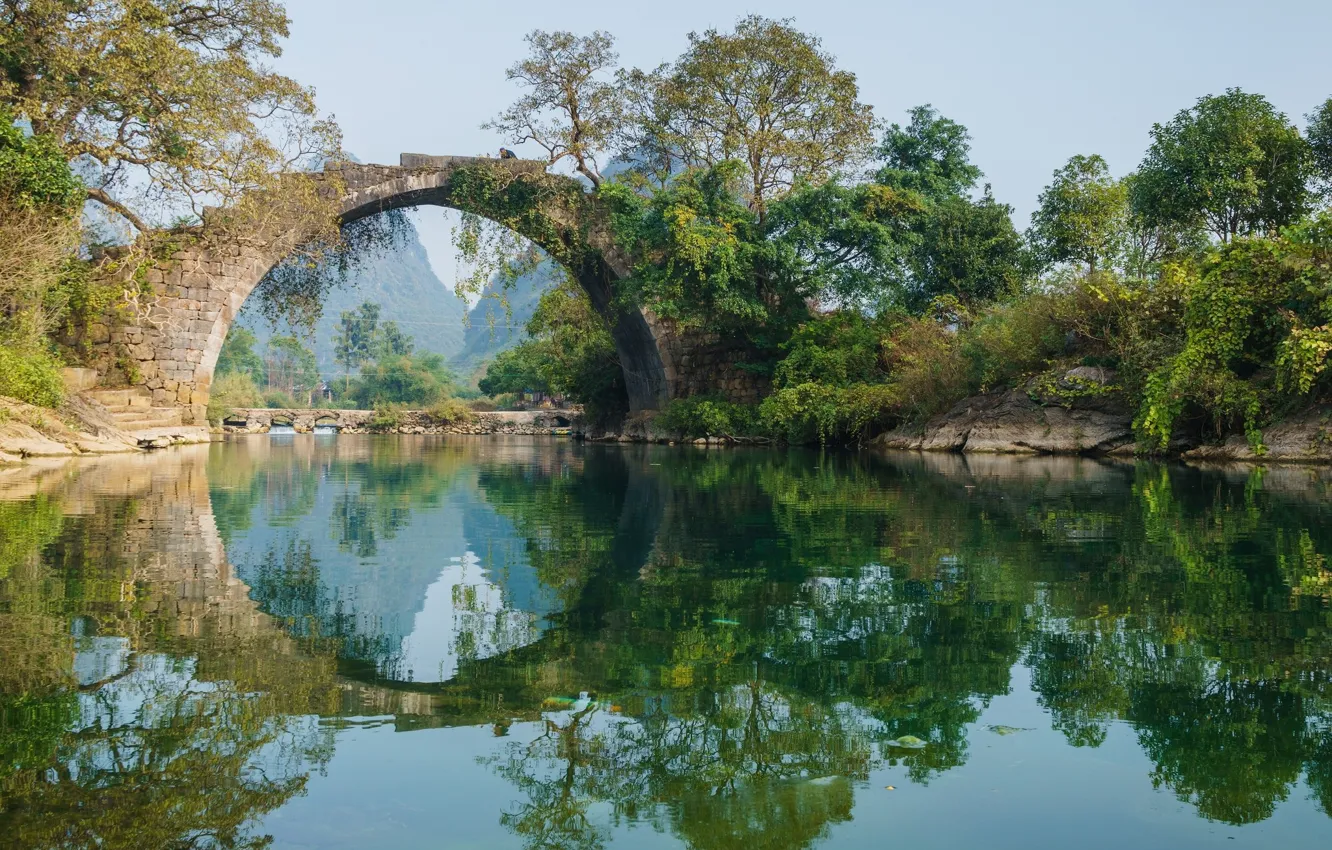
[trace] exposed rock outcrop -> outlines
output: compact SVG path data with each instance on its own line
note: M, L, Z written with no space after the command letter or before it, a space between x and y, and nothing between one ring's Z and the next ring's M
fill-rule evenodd
M1202 445L1184 452L1182 457L1192 460L1203 460L1326 463L1332 462L1332 409L1314 408L1271 425L1262 432L1264 452L1258 455L1242 435L1232 436L1220 445Z
M1077 367L1047 386L1036 379L1023 388L970 397L920 426L907 426L882 434L871 441L873 446L881 448L978 453L1038 454L1132 454L1135 442L1131 415L1114 384L1114 371L1093 367Z
M16 463L28 458L72 456L86 454L104 454L134 451L139 447L135 436L121 429L101 410L75 394L59 410L37 407L13 399L0 397L0 463Z

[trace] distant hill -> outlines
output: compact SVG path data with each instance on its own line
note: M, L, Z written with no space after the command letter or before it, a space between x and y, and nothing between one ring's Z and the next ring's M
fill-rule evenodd
M467 305L435 275L414 226L408 221L409 232L403 235L398 247L367 259L348 275L348 280L330 292L325 302L322 316L315 328L313 345L322 375L329 376L340 374L341 367L334 362L333 341L340 313L367 301L381 305L381 320L395 320L414 340L417 349L435 352L452 359L464 348L464 317ZM260 342L259 353L274 331L250 302L241 312L237 322L255 332ZM288 329L280 324L278 333L288 333Z
M552 285L555 270L550 261L546 261L530 274L519 278L506 294L509 305L509 315L495 297L484 297L469 313L469 325L465 330L461 349L452 359L451 366L459 377L473 384L482 376L485 365L502 351L514 347L525 338L525 325L533 314L542 293ZM486 295L496 295L498 286L493 281L486 289Z

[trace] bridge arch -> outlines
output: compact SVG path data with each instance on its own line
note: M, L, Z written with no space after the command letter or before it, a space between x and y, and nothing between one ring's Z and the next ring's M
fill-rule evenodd
M229 244L185 247L151 268L146 276L154 294L148 307L132 325L95 329L93 343L128 352L130 382L150 390L154 406L183 408L185 423L203 424L213 375L224 340L243 305L268 272L288 254L288 247L258 238ZM554 225L535 233L514 228L563 264L588 295L594 308L608 321L623 371L631 411L659 409L667 400L682 394L675 361L681 359L678 335L647 311L623 308L614 301L614 284L628 274L628 264L617 252L588 195L569 177L570 185L561 202L542 212L545 221ZM325 173L338 179L342 224L394 209L431 205L487 216L487 211L459 189L457 177L483 167L519 183L524 176L546 173L540 161L403 154L400 166L338 164ZM103 362L125 359L118 351Z

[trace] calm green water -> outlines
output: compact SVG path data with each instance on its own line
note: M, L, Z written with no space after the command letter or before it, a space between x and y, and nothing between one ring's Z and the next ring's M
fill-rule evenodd
M1069 460L847 455L577 445L564 440L256 437L189 451L0 471L0 845L5 847L554 848L1142 848L1332 847L1332 471L1211 469Z

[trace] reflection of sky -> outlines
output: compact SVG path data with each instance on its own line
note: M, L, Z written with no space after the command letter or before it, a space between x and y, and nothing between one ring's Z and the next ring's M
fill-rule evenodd
M380 508L406 506L411 494L379 495L363 489L360 480L321 475L310 510L294 516L275 502L256 504L248 528L229 534L226 553L241 579L254 586L260 568L270 556L282 557L293 543L308 547L318 567L320 590L330 617L339 606L343 616L353 620L358 637L373 639L367 645L398 649L394 657L372 658L389 677L438 682L455 674L460 654L480 659L530 643L541 635L541 620L556 609L553 594L541 585L526 556L526 544L509 522L486 503L469 475L459 475L435 503L412 507L402 515L399 526L390 530L378 524L353 542L337 508L351 504L359 516L374 516Z
M424 600L411 632L402 641L400 654L402 668L411 680L421 682L448 681L457 671L459 657L485 658L511 651L536 640L541 632L534 614L506 607L504 589L489 581L475 553L468 552L444 568L435 582L426 589Z

